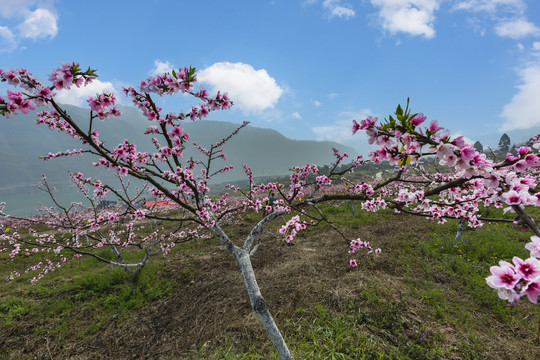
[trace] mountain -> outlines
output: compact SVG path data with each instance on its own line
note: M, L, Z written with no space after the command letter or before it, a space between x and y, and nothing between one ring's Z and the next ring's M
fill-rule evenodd
M115 179L112 173L101 167L94 167L91 163L97 159L88 155L78 155L44 162L39 156L69 149L81 148L80 144L65 134L51 131L46 125L35 125L36 111L26 114L19 114L8 119L0 117L0 156L2 160L2 170L0 170L0 201L8 202L7 211L13 214L25 215L35 208L38 202L47 200L46 194L38 191L35 186L41 179L41 174L46 173L49 183L59 188L59 197L66 202L75 199L73 195L77 191L69 187L67 171L80 171L86 176L96 177L114 183ZM334 160L332 148L336 147L352 155L356 153L354 149L333 142L303 141L289 139L275 130L254 127L248 125L222 147L228 158L225 162L221 159L215 160L214 171L230 163L236 170L216 177L213 182L232 182L246 178L242 169L243 164L249 165L256 176L286 175L291 166L302 166L308 163L320 165L331 164ZM146 127L152 124L134 107L120 107L123 116L102 121L94 119L94 128L99 130L101 138L110 149L127 138L137 145L139 151L155 151L149 136L143 134ZM235 130L240 125L227 122L205 120L192 122L188 120L182 123L183 128L190 134L190 139L202 146L208 148ZM64 105L69 115L83 123L90 116L87 109ZM193 157L200 160L199 152L190 144L186 149L185 158Z

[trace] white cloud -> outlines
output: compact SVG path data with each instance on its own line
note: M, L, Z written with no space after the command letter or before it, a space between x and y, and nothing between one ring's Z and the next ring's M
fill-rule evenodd
M0 51L4 52L11 51L16 49L21 39L29 38L35 40L41 39L49 37L54 38L58 32L58 17L55 10L52 6L45 7L43 2L39 2L36 7L37 0L0 0L0 19L13 19L23 21L13 28L9 28L4 26L0 26ZM49 1L47 4L53 3Z
M540 28L526 19L527 8L526 3L522 0L468 0L459 2L452 8L455 10L463 10L476 13L487 13L489 21L495 23L494 30L497 36L518 39L533 35L540 35ZM474 28L479 28L479 20L475 18ZM485 25L481 24L482 36L485 31Z
M514 39L519 39L531 35L536 35L540 34L540 29L530 22L522 18L516 18L505 21L501 21L495 28L496 34L502 37L506 37Z
M236 107L240 109L245 113L259 112L266 109L274 107L283 93L283 89L277 85L276 80L270 76L265 69L256 70L250 65L242 63L219 62L198 72L197 77L200 82L209 84L214 92L218 91L227 92Z
M73 86L69 91L64 89L57 92L56 100L60 103L72 105L81 107L86 105L86 99L91 96L105 92L110 93L114 93L118 103L119 97L120 92L117 91L111 82L104 82L97 80L93 80L88 86L78 88Z
M352 120L340 120L328 125L326 125L313 127L312 130L316 135L318 140L335 141L339 143L344 144L350 143L353 139L352 128Z
M330 18L336 17L349 19L355 17L356 14L354 10L345 7L339 6L337 6L331 10Z
M162 73L170 72L172 71L174 66L173 65L168 62L170 61L162 62L161 60L157 59L154 62L154 66L149 72L149 74L154 76L164 74Z
M356 12L349 5L341 3L341 0L323 0L322 5L323 9L328 10L328 16L330 19L335 17L339 18L350 19L356 17ZM317 0L305 0L301 5L306 6L311 5L317 3Z
M358 122L365 119L370 116L373 116L371 110L367 109L361 109L363 110L355 111L345 111L338 114L340 118L350 122L350 126L352 129L352 121L353 119L358 121L356 122Z
M523 0L467 0L458 2L454 7L454 9L459 10L464 10L476 12L489 12L493 13L502 7L505 7L507 11L519 12L520 13L524 11L526 7Z
M315 100L311 100L314 105L314 106L318 107L322 105L323 104L319 101Z
M58 32L57 21L57 16L47 9L39 8L26 16L24 22L17 26L22 36L26 38L30 38L34 40L49 37L54 38Z
M536 57L536 63L532 63L518 73L523 83L517 87L518 90L510 102L504 106L501 115L505 120L499 131L502 132L517 129L525 129L530 128L536 125L540 125L540 103L539 99L540 89L540 57Z
M13 50L17 47L17 42L14 35L9 28L1 26L0 27L0 53L3 52L9 52Z
M337 93L330 93L326 96L330 99L333 99L339 96L341 94Z
M299 112L295 112L291 114L291 117L295 119L301 119L302 117Z
M476 17L472 17L474 18L469 18L467 19L467 23L472 27L473 31L479 33L481 37L485 36L486 32L486 26L483 21Z
M331 18L335 17L348 19L353 18L355 17L356 13L355 11L349 8L339 5L331 5L327 8L330 10L330 14L329 18ZM332 1L327 1L330 2Z
M29 11L28 8L37 2L35 0L0 0L0 16L6 18L10 18L15 16L19 16L23 15Z
M533 50L540 50L540 42L534 42L532 46Z
M316 136L317 140L322 140L335 141L341 144L352 146L361 151L367 151L367 137L360 133L353 135L352 132L352 120L356 118L357 122L364 119L371 115L371 111L366 109L356 112L343 112L338 115L340 119L327 125L317 126L313 127L312 131Z
M441 0L371 0L372 5L379 8L378 16L383 29L388 31L393 34L401 32L416 36L423 36L426 38L433 38L435 35L434 25L435 17L435 13L439 8L439 4Z

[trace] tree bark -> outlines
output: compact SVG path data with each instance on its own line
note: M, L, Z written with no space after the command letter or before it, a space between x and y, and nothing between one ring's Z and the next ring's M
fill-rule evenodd
M463 218L460 218L458 224L458 228L455 239L457 242L457 240L461 240L466 222L467 221Z
M252 266L250 255L250 246L243 248L236 246L228 237L217 223L212 229L218 237L220 241L236 258L239 264L245 286L249 296L252 308L258 317L272 342L278 354L280 360L292 360L293 358L278 327L277 326L260 291L260 289L257 283L254 270ZM254 237L257 233L252 231L250 236ZM265 224L261 220L261 227Z
M518 205L513 205L512 207L515 212L518 216L535 234L535 235L540 237L540 228L529 215L525 213L523 209Z
M282 360L291 360L293 358L284 340L282 335L273 318L260 291L260 289L257 283L249 254L249 252L243 249L237 248L234 254L236 257L240 267L253 310L254 310L266 331L278 353L279 358Z

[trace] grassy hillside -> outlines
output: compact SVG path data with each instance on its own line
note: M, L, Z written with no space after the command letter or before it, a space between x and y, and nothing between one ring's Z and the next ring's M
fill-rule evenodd
M292 246L286 246L277 235L278 221L263 236L261 248L253 260L262 292L296 359L537 359L540 355L539 323L540 313L537 307L524 300L514 307L498 298L496 293L484 283L490 267L502 259L510 260L513 255L528 256L523 246L530 235L510 225L488 225L478 230L467 230L460 241L454 241L457 224L452 221L442 226L428 220L386 212L371 214L355 209L354 216L345 202L338 208L327 206L323 211L333 216L349 237L359 237L384 250L379 257L359 256L359 267L353 269L348 266L348 244L327 225L301 232ZM138 284L133 286L121 270L102 265L91 259L74 260L34 285L22 278L0 285L0 358L13 359L135 359L262 359L277 358L265 333L251 309L235 259L213 239L178 245L169 256L158 258L145 269ZM226 229L233 239L242 239L260 216L252 214ZM8 274L12 266L3 255L0 278Z

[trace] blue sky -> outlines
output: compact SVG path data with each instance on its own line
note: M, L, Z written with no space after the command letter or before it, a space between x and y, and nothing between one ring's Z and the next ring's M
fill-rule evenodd
M362 153L366 148L366 139L350 134L352 118L359 120L368 115L385 117L410 96L413 111L422 112L453 132L475 140L481 135L540 126L540 0L319 0L165 1L153 0L137 1L0 0L0 68L26 68L43 79L62 62L75 61L98 69L99 79L92 88L60 95L63 102L82 105L85 97L103 88L119 91L124 84L134 85L154 72L192 65L200 70L199 79L203 88L227 91L235 103L233 109L212 115L212 119L238 122L249 120L254 126L274 128L290 138L332 140L354 146ZM165 109L178 111L185 107L187 98L180 96L161 101Z

